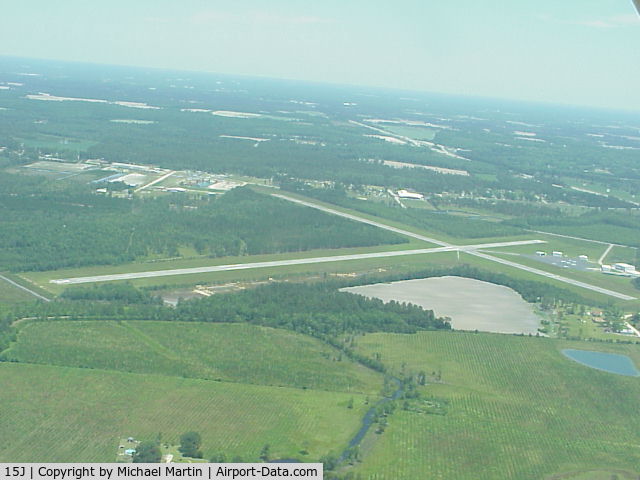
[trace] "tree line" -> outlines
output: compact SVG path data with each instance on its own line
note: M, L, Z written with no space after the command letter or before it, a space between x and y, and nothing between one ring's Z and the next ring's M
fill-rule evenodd
M190 197L186 195L164 196L152 199L125 199L96 195L86 186L67 185L64 189L40 178L17 175L1 175L0 180L0 268L13 271L46 270L94 265L111 265L140 260L198 255L211 257L234 256L303 251L312 249L366 246L407 242L401 236L255 192L247 187L235 189L221 196Z

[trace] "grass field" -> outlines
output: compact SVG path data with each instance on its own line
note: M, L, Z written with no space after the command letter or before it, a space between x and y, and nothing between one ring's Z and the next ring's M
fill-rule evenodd
M526 245L510 247L502 247L497 250L516 253L533 254L537 251L544 251L550 255L552 251L562 251L566 256L573 257L577 257L580 255L588 255L590 261L597 262L598 258L606 251L607 245L586 240L581 240L542 234L540 233L530 232L534 238L538 238L547 242L547 244L535 245Z
M134 279L130 282L139 287L186 287L201 284L224 283L238 281L264 281L270 278L295 278L296 276L344 274L358 272L369 272L379 269L387 269L424 268L433 265L449 265L456 262L456 254L451 252L441 253L380 258L311 264L306 264L276 267L181 275L157 277L153 278ZM46 283L42 283L43 288L51 294L59 294L68 286ZM36 274L20 274L26 279L32 280Z
M207 459L214 452L223 451L230 459L237 454L247 461L256 461L264 444L270 444L273 458L296 458L314 460L339 446L344 446L359 427L365 408L363 395L218 382L153 375L147 375L51 366L0 363L0 430L3 440L0 444L0 462L113 462L117 450L119 438L131 436L140 439L155 439L160 432L165 442L178 443L179 436L186 431L195 430L203 436L203 451ZM347 408L347 403L354 397L354 409Z
M640 395L640 379L609 374L588 368L566 359L559 351L567 347L607 351L627 354L640 366L640 347L636 345L617 345L602 343L575 343L539 338L484 334L421 332L413 335L371 334L359 340L359 349L369 354L379 353L383 362L399 371L403 365L412 371L441 372L442 383L421 387L424 396L431 396L449 403L446 415L429 415L399 410L390 418L388 430L364 452L364 461L355 469L368 479L454 478L459 479L541 479L553 474L589 470L640 470L640 419L637 414L637 400Z
M84 267L69 269L52 270L41 272L27 272L18 274L28 281L40 285L48 291L58 293L64 290L65 286L48 283L53 279L135 272L175 269L232 264L261 262L341 255L360 254L388 251L410 250L435 247L435 245L415 240L404 244L354 248L311 250L302 252L214 258L204 256L143 262L135 262L121 265ZM197 282L203 275L182 275L181 278L192 277ZM148 279L144 284L158 284L157 280ZM182 283L193 283L192 278ZM204 278L209 278L212 274L204 274ZM165 284L164 279L159 284ZM241 275L243 272L235 272Z
M244 324L177 323L171 322L57 321L53 322L32 322L21 327L17 342L2 354L5 359L20 362L132 372L257 384L372 394L377 394L383 385L381 376L366 368L341 356L340 352L311 337L283 330Z
M27 292L14 286L0 278L0 304L14 304L18 303L32 301L36 298Z

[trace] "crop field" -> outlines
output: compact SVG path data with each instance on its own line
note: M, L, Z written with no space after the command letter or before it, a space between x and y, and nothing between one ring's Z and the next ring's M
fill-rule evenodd
M359 349L369 354L379 353L384 363L395 368L441 375L441 381L421 387L423 397L433 397L448 405L445 415L429 415L398 409L389 420L389 428L366 451L361 465L355 468L366 478L381 479L449 478L464 479L541 479L554 474L590 470L640 470L640 419L637 414L637 400L640 394L640 379L601 372L568 360L559 351L564 348L588 349L627 354L640 366L640 347L636 345L567 342L548 339L489 334L422 332L414 335L370 334L359 340Z
M270 444L273 458L296 458L314 460L339 446L345 445L358 428L365 408L363 395L250 385L161 376L50 366L0 363L0 428L3 440L0 445L0 462L112 462L117 448L119 438L131 436L140 439L155 439L160 432L164 441L175 444L182 433L193 430L202 433L204 458L208 458L215 452L223 452L230 458L237 455L246 461L256 461L264 444ZM350 398L354 398L354 409L346 408Z
M314 338L288 331L244 324L177 323L144 321L130 322L100 321L58 321L54 322L33 322L22 327L16 343L3 353L3 358L20 362L165 375L256 384L348 392L361 392L375 395L383 385L381 376L341 355L339 351L327 346Z

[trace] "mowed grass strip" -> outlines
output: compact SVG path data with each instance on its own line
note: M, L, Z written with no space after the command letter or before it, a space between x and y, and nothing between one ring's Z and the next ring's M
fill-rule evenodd
M461 479L541 479L551 474L583 470L606 469L640 470L640 418L637 413L640 390L640 379L601 372L570 361L561 354L561 348L591 349L628 354L640 366L639 346L554 341L549 339L486 334L422 332L414 335L370 334L359 341L361 353L380 353L383 362L399 371L402 367L415 372L440 373L442 383L423 386L421 394L449 402L446 415L428 415L398 409L389 421L389 428L366 453L363 464L358 469L364 478L379 479L452 478Z
M0 462L113 462L117 451L119 438L133 436L139 439L155 439L159 432L165 442L178 443L180 434L194 429L202 434L205 459L219 450L231 458L237 454L247 461L256 461L263 446L269 443L273 458L296 458L314 460L337 446L344 446L359 428L366 406L362 395L219 382L152 375L143 375L50 366L0 363L0 437ZM354 398L354 409L346 408L350 398Z
M338 351L309 336L288 331L240 323L224 324L144 321L129 322L97 321L72 321L32 322L22 327L14 344L2 354L3 358L12 361L165 375L258 384L350 392L378 393L382 384L382 376L346 358Z

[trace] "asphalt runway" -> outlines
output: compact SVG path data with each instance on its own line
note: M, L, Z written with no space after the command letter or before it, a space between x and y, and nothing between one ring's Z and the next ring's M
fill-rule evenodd
M373 226L440 246L433 248L333 256L318 257L298 259L212 266L103 275L58 279L50 280L51 283L66 285L146 278L251 269L310 264L348 261L365 259L426 254L451 251L461 251L491 261L529 272L534 274L624 300L635 300L635 297L592 285L534 268L492 256L477 251L483 249L521 245L547 243L541 240L529 240L509 242L501 242L458 246L429 237L354 215L346 213L317 204L297 199L280 194L272 194L272 196L298 204L355 221Z

